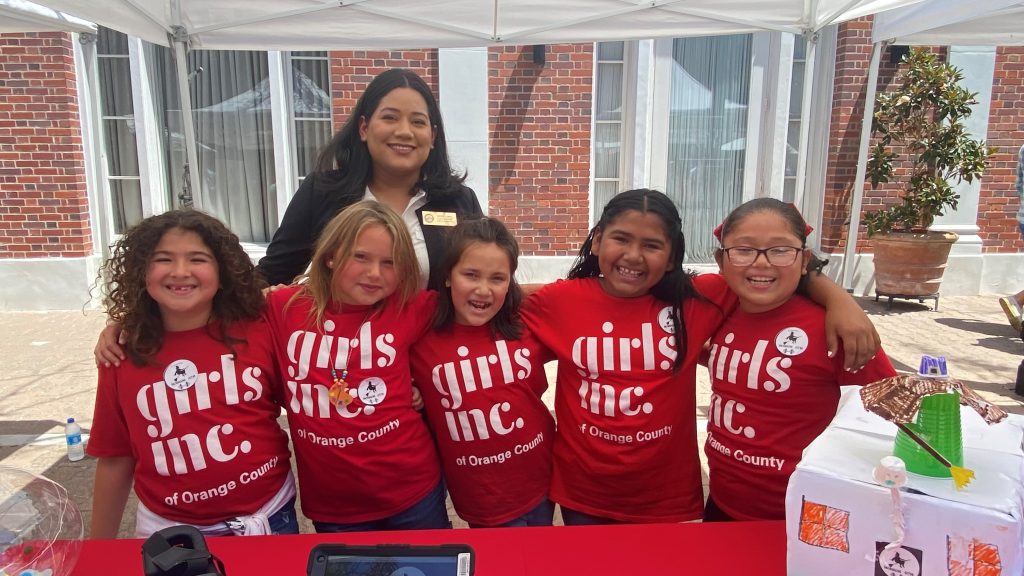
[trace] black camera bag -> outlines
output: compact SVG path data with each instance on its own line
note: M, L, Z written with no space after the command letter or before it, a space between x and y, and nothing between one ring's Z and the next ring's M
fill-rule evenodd
M205 539L201 532L193 526L179 525L163 529L150 536L142 546L144 576L226 576L223 563L209 552Z

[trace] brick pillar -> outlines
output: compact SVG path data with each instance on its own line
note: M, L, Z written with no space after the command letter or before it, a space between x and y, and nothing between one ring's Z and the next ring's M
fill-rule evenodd
M536 256L574 256L588 231L593 58L593 44L547 45L546 63L542 66L533 63L531 46L514 46L490 49L489 59L491 135L490 210L493 215L503 220L516 236L524 254Z
M438 52L434 49L425 50L333 51L329 52L330 79L333 129L339 131L347 120L358 99L375 76L389 68L404 68L409 69L421 76L430 87L436 97L438 93Z
M983 176L978 211L979 234L984 242L983 253L1016 253L1024 249L1016 217L1019 201L1015 187L1018 149L1024 142L1024 47L997 47L988 131L986 142L998 149Z
M72 35L64 33L24 33L20 34L0 34L0 259L83 257L92 254L92 245L85 175L85 165L80 127Z

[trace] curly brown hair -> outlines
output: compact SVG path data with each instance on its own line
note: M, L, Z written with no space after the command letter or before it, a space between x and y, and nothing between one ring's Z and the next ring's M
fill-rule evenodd
M109 318L122 326L127 337L126 352L135 365L144 365L162 347L164 329L159 307L146 290L146 276L153 253L167 231L177 229L197 234L213 254L218 266L220 288L213 299L212 316L219 320L219 331L210 335L230 346L241 341L228 335L233 322L258 319L265 306L265 300L261 291L265 284L241 246L238 237L216 218L195 210L174 210L147 218L128 230L113 247L112 254L100 271L104 279L104 302Z

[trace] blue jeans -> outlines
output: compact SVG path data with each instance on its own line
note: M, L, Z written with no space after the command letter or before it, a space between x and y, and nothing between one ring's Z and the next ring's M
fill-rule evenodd
M554 506L553 502L545 498L533 509L518 517L501 524L491 526L469 523L470 528L493 528L516 527L539 526L549 526L553 525Z
M299 534L299 528L297 518L295 511L295 498L293 498L272 515L267 518L271 529L272 534Z
M447 516L445 484L442 479L434 489L418 502L407 509L392 516L377 520L354 523L346 523L312 522L317 533L381 531L400 530L434 529L445 529L453 527Z
M626 523L621 521L597 516L574 510L561 506L562 517L564 525L568 526L573 525L597 525L624 524Z

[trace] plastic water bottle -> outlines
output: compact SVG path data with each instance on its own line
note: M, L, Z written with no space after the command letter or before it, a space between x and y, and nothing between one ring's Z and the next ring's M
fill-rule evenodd
M80 426L76 423L74 418L68 418L65 428L65 433L67 448L68 459L71 461L78 461L84 458L85 454L84 450L84 446L82 442L82 434Z

